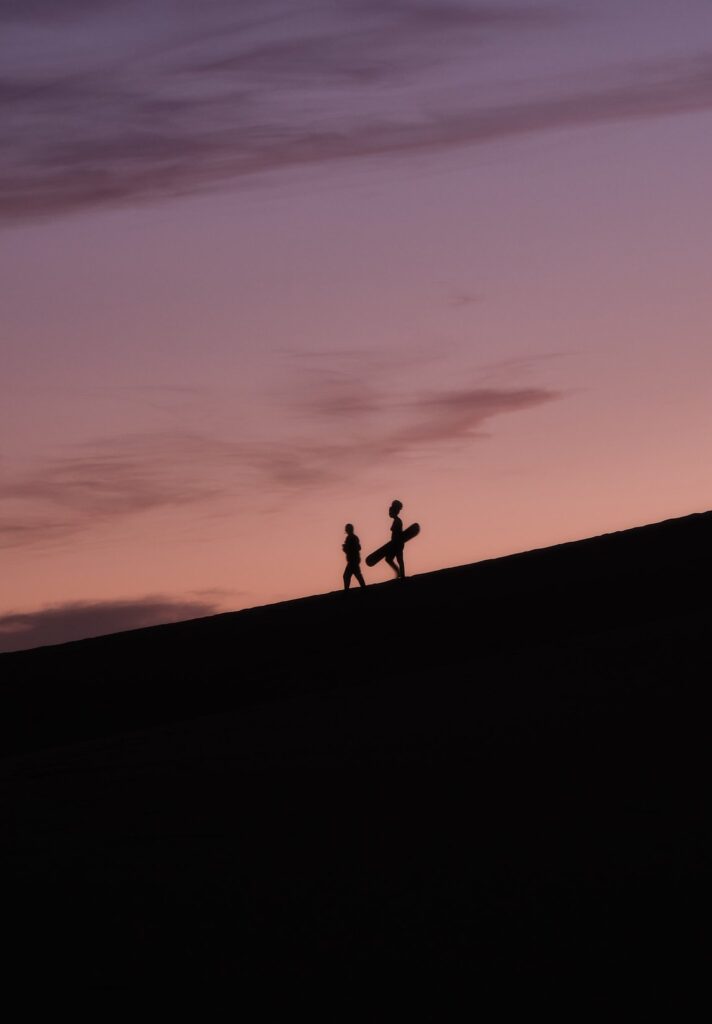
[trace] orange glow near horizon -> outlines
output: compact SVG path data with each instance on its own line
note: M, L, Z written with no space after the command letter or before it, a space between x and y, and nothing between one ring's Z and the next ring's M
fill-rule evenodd
M562 77L596 65L595 39L567 23L539 28L471 21L501 49L500 63L470 72L491 78L492 102L485 128L458 107L417 133L408 119L393 142L383 122L314 158L292 148L291 132L249 179L235 162L243 151L209 150L210 167L141 195L137 186L117 203L77 195L72 178L57 209L60 171L42 156L43 187L1 182L3 311L0 491L0 650L20 646L46 608L80 610L65 638L92 630L91 606L123 604L166 618L242 608L341 587L343 523L354 522L365 552L387 539L389 502L401 499L404 523L421 522L422 535L407 548L407 570L419 573L708 509L711 370L709 181L712 91L693 67L699 31L711 24L708 9L689 0L690 22L672 38L663 5L646 38L615 35L621 61L628 39L631 65L675 53L676 66L646 88L608 84L597 92L587 71L569 115L549 97L553 80L545 75L525 102L513 98L519 72L535 75L570 36L573 57L560 56ZM342 56L352 78L304 86L299 118L322 98L324 119L343 108L366 118L382 93L397 110L399 81L364 86L350 54ZM445 105L459 81L453 68L432 84L437 102ZM389 579L387 566L366 571L367 583ZM130 179L130 165L117 163L119 181ZM613 23L600 21L601 48ZM280 78L273 95L286 104ZM106 151L96 140L95 167Z

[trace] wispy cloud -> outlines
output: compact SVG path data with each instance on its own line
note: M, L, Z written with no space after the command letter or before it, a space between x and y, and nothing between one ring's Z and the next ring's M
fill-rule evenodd
M397 451L417 446L432 446L445 442L464 441L477 436L488 421L497 416L528 410L561 398L563 393L551 389L541 388L514 389L472 388L425 396L416 400L413 405L418 415L416 422L395 433L388 443Z
M205 503L226 493L230 480L230 468L238 466L241 447L232 443L181 432L157 432L119 435L68 447L24 474L4 478L0 483L0 547L53 544L85 530L138 514Z
M1 0L0 5L0 23L24 23L31 22L50 23L79 17L88 12L100 10L116 6L121 0L62 0L61 4L53 0Z
M136 600L68 603L48 607L31 612L0 615L0 652L9 652L164 623L185 620L217 613L221 609L207 594L201 600L183 600L160 596L147 596Z
M221 72L242 82L259 81L334 85L343 82L367 85L409 77L416 69L434 66L473 43L480 42L493 33L545 27L561 20L561 13L543 4L538 10L513 4L434 0L352 0L339 6L309 3L283 8L281 18L270 23L272 38L253 40L248 33L233 36L223 55L185 65L192 72Z
M342 483L377 466L382 460L431 455L444 445L466 444L485 435L484 427L497 416L522 412L561 398L562 393L552 388L479 386L429 391L387 391L382 384L386 356L340 356L308 361L301 378L291 381L292 432L286 419L279 437L234 439L173 430L118 435L64 448L26 472L0 479L0 547L46 547L70 542L77 535L141 515L184 509L197 521L235 504L278 499Z
M35 33L43 60L8 61L0 85L0 108L5 126L0 184L0 219L9 222L96 206L132 203L221 187L244 176L344 161L431 153L554 129L712 109L712 59L709 54L630 69L608 69L602 86L544 79L520 92L481 78L475 56L483 47L567 24L563 8L471 2L356 0L339 5L307 2L209 3L197 9L183 0L160 1L147 18L143 6L75 2L67 4L35 3L0 5L9 55ZM71 33L63 22L73 18Z

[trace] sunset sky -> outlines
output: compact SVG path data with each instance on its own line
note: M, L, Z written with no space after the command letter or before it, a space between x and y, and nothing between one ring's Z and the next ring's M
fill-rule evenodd
M461 0L0 0L0 347L0 651L338 589L341 585L343 524L353 522L367 552L388 538L390 500L402 500L404 523L421 522L422 535L407 548L407 569L416 573L700 511L712 507L710 310L712 289L712 4L709 0ZM368 583L390 578L384 565L367 571Z

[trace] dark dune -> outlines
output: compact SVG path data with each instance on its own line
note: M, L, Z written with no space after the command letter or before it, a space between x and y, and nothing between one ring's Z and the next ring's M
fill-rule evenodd
M571 993L578 1006L609 1005L612 991L624 985L635 1005L691 990L706 968L706 913L701 896L706 873L710 644L712 512L615 534L358 590L0 656L0 726L5 755L0 772L3 820L9 828L2 856L4 926L14 942L5 966L10 979L76 987L243 985L334 981L350 994L382 981L411 993L429 988L510 999Z

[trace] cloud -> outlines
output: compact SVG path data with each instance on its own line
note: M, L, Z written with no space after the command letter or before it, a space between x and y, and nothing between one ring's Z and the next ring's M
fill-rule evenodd
M134 515L208 502L226 493L230 480L230 468L239 466L242 447L233 443L182 432L125 434L72 446L23 475L4 479L0 485L0 547L54 544L79 532Z
M302 398L294 412L294 430L275 438L227 439L183 431L123 434L65 448L22 475L0 480L0 548L45 547L68 543L78 535L142 515L187 510L197 525L208 515L234 513L236 500L242 506L289 497L342 483L377 466L382 460L430 454L443 445L465 444L484 436L483 427L497 416L525 411L562 398L561 392L549 388L475 387L419 393L386 391L377 384L386 364L376 355L371 363L361 358L361 376L357 376L337 358L315 382L308 373Z
M67 19L80 17L87 13L117 6L122 0L61 0L61 4L54 0L0 0L0 22L47 22L51 23Z
M539 30L564 28L572 19L557 8L502 4L355 0L341 4L266 1L262 4L208 3L197 20L193 5L180 1L157 3L149 18L140 15L143 6L75 3L59 5L84 27L82 32L57 29L55 4L0 5L0 16L16 21L23 16L41 44L42 62L30 50L23 63L9 62L0 83L0 105L4 126L2 169L0 173L0 220L9 223L94 207L150 201L223 187L245 177L337 162L439 153L456 147L482 145L524 134L712 109L712 57L708 54L620 70L606 68L605 87L536 77L524 87L490 78L473 55L499 41L509 46ZM13 30L7 29L8 55L12 56Z
M138 103L135 97L115 95L116 109L107 109L104 121L101 102L93 99L85 118L111 127L72 131L71 124L65 138L54 132L28 140L11 154L0 177L0 220L8 223L93 207L141 202L205 191L244 177L342 161L437 153L460 147L486 144L520 135L712 109L712 60L703 60L666 75L649 74L603 89L453 112L445 110L409 119L372 117L357 124L338 125L330 121L300 124L262 120L248 102L242 115L238 111L244 100L238 95L231 97L228 114L225 101L215 101L207 118L207 104L198 101ZM69 103L66 83L48 83L46 109L54 108L57 125L63 120L59 106ZM86 89L95 97L103 95L102 85L87 82ZM32 104L44 93L37 87L33 92Z
M351 0L336 11L324 3L318 18L283 19L284 30L278 37L254 42L232 38L227 54L186 66L187 70L204 73L220 72L246 80L301 82L334 84L344 81L359 84L383 83L411 74L415 67L432 66L445 58L444 50L452 51L495 31L539 28L561 18L550 8L531 9L503 4L434 2L430 0Z
M212 600L183 600L160 596L148 596L137 600L65 603L30 612L0 615L0 652L8 652L154 625L166 622L174 622L214 614L222 609Z
M378 465L382 460L431 454L443 445L462 445L486 436L482 428L494 417L525 411L564 398L563 392L548 388L478 388L438 391L413 396L377 394L374 390L368 401L358 402L356 389L349 395L353 400L339 401L343 396L341 389L327 386L322 396L313 396L308 406L317 424L319 419L325 417L331 422L324 440L293 441L262 446L259 450L259 466L264 476L263 484L301 488L338 482ZM257 450L252 448L249 458L256 460Z
M39 515L33 511L28 512L24 509L16 514L7 514L0 518L0 548L27 547L40 543L44 546L49 546L63 541L77 532L77 522L72 520L57 521L50 517Z
M396 452L416 446L429 446L447 442L461 442L478 435L486 422L497 416L527 410L562 398L562 392L544 388L506 389L484 388L472 388L421 397L412 404L418 415L417 422L402 429L383 442Z
M338 405L316 400L311 408L317 419L326 416L330 420L328 433L323 439L267 444L250 451L248 456L253 466L258 466L262 477L261 486L265 493L302 493L354 480L358 474L367 473L387 460L391 465L396 460L414 456L427 457L438 453L443 446L464 446L476 439L482 440L488 436L483 429L490 420L498 416L525 411L563 398L562 392L548 388L498 389L476 388L439 392L408 398L402 396L382 397L380 403L364 407L355 402Z
M198 464L207 442L193 435L136 434L101 440L74 447L75 454L61 456L43 466L39 473L4 484L1 493L3 500L30 500L47 503L70 510L82 511L95 520L110 515L122 515L206 499L213 496L213 490L198 483L189 486L177 468L186 461ZM210 444L211 456L224 449L217 441Z

